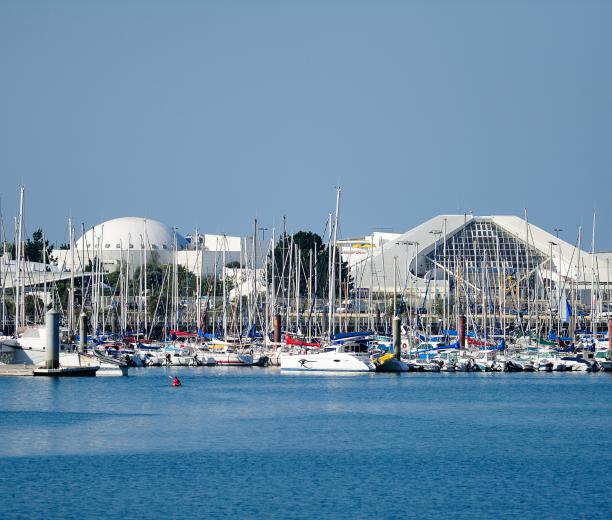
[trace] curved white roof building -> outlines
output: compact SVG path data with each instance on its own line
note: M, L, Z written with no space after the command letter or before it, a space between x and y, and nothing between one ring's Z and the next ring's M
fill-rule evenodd
M608 283L612 280L611 273L605 254L599 254L594 261L591 254L517 216L476 216L467 215L440 215L432 218L379 247L375 247L370 255L361 255L362 262L353 266L353 275L359 287L388 292L394 290L394 264L402 284L421 282L424 288L427 282L437 276L439 280L449 280L478 292L499 290L500 279L511 277L514 283L524 283L527 278L541 289L550 283L568 288L571 283L584 287L590 286L594 276L596 283ZM343 251L345 256L350 253Z
M73 250L54 250L52 254L60 270L78 270L92 264L96 258L100 259L102 270L113 271L124 265L131 271L145 262L157 261L162 264L177 263L192 272L201 272L205 273L220 272L223 268L222 257L226 262L237 261L242 258L242 239L238 237L230 237L223 235L198 235L198 246L171 227L154 219L139 217L122 217L103 222L86 231L76 242Z
M176 246L179 251L187 246L187 240L180 234L168 226L156 220L139 217L123 217L110 220L97 225L86 232L76 243L76 250L80 252L83 248L83 239L85 239L85 251L109 251L146 250L173 251L176 239Z

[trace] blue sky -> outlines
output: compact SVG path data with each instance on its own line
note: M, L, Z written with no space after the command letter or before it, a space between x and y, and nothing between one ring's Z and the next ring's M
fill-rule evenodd
M598 249L612 249L612 30L612 3L591 1L397 1L210 2L62 1L48 2L0 1L0 159L2 212L10 227L17 208L19 183L27 185L27 231L43 226L52 240L65 241L68 216L89 226L116 216L141 215L158 219L187 232L197 227L209 233L249 234L255 216L263 227L279 226L286 214L289 230L310 229L321 233L335 200L334 185L343 186L341 230L344 237L386 227L402 232L439 213L519 214L527 207L531 222L549 230L560 226L564 238L573 243L581 223L589 237L593 208L598 211Z

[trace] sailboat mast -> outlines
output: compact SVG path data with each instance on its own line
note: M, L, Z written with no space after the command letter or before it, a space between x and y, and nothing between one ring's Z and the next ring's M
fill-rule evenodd
M148 265L147 253L148 243L146 219L143 222L143 245L144 253L143 258L144 280L144 291L143 295L144 303L144 338L148 340L148 280L147 263Z
M44 303L43 303L45 314L47 309L47 285L46 268L47 270L46 259L45 235L43 231L42 236L42 249L43 271L43 295Z
M24 187L20 185L20 199L19 214L17 228L16 251L16 282L15 286L16 290L15 305L15 333L21 324L21 315L22 311L21 306L21 269L22 247L23 208L24 204Z
M333 273L332 264L333 266L332 257L332 217L331 212L328 216L329 229L328 236L328 337L332 338L331 337L333 330L333 280L332 271Z
M224 234L224 241L222 253L222 272L223 294L223 328L224 340L227 340L227 299L226 276L226 267L225 269L226 261L227 238Z
M71 217L68 219L69 231L69 238L71 259L70 282L70 290L69 313L69 329L71 336L74 331L74 303L75 281L74 277L75 263L75 259L74 255L75 251L74 234L74 230Z
M85 230L84 223L82 223L81 228L82 234L81 232L82 242L82 255L80 264L81 266L81 313L85 313L85 283L84 281L85 277L84 273L85 251L85 241L86 243L85 234Z
M526 235L525 239L526 261L526 278L525 282L527 302L528 320L527 326L527 330L530 331L531 327L531 312L530 289L530 259L529 236L529 226L527 213L527 209L524 210L526 228L525 229Z
M374 231L370 238L370 274L368 303L369 321L369 330L372 331L374 330L373 299L373 282L374 272L373 265L374 243Z
M595 292L595 239L596 217L596 212L593 210L592 237L591 260L591 332L593 335L596 334L596 318L597 296Z
M275 269L276 265L275 246L275 229L273 226L272 230L271 253L272 262L271 267L271 313L273 317L276 315L276 290Z
M202 266L202 253L200 245L200 238L198 230L196 228L196 263L197 267L196 284L196 326L198 333L201 328L201 288Z
M336 197L336 201L335 216L333 230L332 255L332 261L331 259L332 268L330 290L331 297L330 306L330 314L332 325L332 333L333 331L334 312L335 300L335 262L337 247L337 236L339 221L340 196L341 192L341 188L337 186Z
M257 218L254 219L253 238L253 248L252 271L252 300L253 304L252 313L252 322L251 327L256 327L257 317L257 252Z

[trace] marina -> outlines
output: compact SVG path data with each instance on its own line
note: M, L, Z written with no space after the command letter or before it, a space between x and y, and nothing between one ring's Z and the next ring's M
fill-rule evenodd
M612 1L511 2L500 0L221 1L3 1L0 11L0 520L391 520L407 518L445 520L610 520L612 516L612 75Z
M130 367L165 366L280 366L282 371L379 372L521 372L592 372L612 370L612 286L609 254L595 251L596 217L593 213L591 252L581 249L582 227L573 245L531 224L527 217L486 217L442 215L406 232L345 240L340 237L341 189L337 187L335 209L327 221L327 243L315 232L287 233L285 222L279 237L273 227L269 242L259 238L256 219L251 237L216 237L215 243L197 230L186 238L164 224L145 218L120 218L95 226L76 239L76 230L69 220L69 242L64 249L51 250L40 229L27 242L23 236L25 189L19 191L20 209L14 243L3 241L1 306L4 337L0 338L0 363L8 365L28 364L48 370L37 373L127 376Z

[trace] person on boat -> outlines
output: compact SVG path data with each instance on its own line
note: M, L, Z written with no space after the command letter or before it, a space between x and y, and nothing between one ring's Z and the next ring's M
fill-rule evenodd
M182 386L181 382L177 376L175 376L173 380L172 385L174 387L178 387Z

